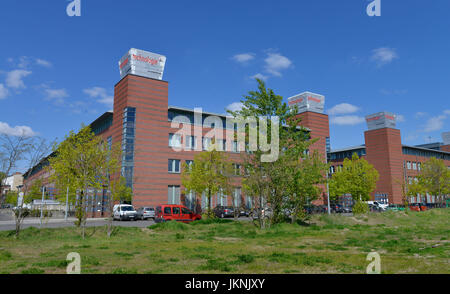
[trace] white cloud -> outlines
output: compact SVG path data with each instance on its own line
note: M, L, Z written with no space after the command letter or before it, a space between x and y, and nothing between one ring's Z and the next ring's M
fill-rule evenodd
M8 123L0 122L0 134L4 134L12 136L25 136L29 137L37 135L38 134L34 132L31 127L25 126L20 126L10 127Z
M400 123L402 123L406 121L405 117L404 116L404 115L399 114L397 115L396 116L396 121Z
M282 76L281 71L287 69L292 66L292 61L290 60L286 57L278 53L268 53L268 55L266 59L265 60L265 71L275 76L281 77Z
M360 108L351 104L347 103L341 103L343 104L339 104L331 108L328 112L330 115L334 115L349 114L357 112Z
M19 89L21 88L25 88L25 85L22 79L33 73L31 71L21 70L14 70L12 71L7 73L6 81L6 85L11 88Z
M420 118L425 116L428 115L426 112L418 112L415 114L415 118Z
M114 99L113 96L107 94L107 90L105 88L99 87L91 87L93 88L88 88L83 90L83 92L93 98L100 98L96 101L103 104L104 104L110 107L113 107L113 103Z
M395 49L386 47L376 49L372 50L372 55L371 60L375 61L379 67L390 63L394 60L398 58L398 54L397 54Z
M2 84L0 84L0 100L6 98L9 94L9 90Z
M65 102L64 99L65 98L69 97L69 95L66 90L67 89L51 89L49 88L44 90L46 95L46 99L54 101L57 104L62 104Z
M51 63L48 61L43 59L37 58L36 60L36 64L41 66L48 67L46 68L52 67L52 63Z
M430 118L427 122L424 129L425 132L432 132L441 130L443 128L444 122L448 115L444 112L444 114Z
M363 117L358 116L354 115L350 115L346 116L342 116L332 117L330 121L332 123L330 124L341 125L355 125L360 124L365 122L365 118Z
M239 102L235 102L231 104L226 107L226 109L234 112L236 111L240 111L243 107L244 106L243 103Z
M232 59L237 62L240 63L245 63L249 61L254 59L255 58L255 54L251 53L245 53L241 54L238 54L233 56Z
M23 56L19 58L19 62L17 66L20 68L24 69L28 68L31 62L30 63L30 58L26 56Z
M269 77L260 73L258 73L250 77L252 79L260 79L264 81L266 81Z

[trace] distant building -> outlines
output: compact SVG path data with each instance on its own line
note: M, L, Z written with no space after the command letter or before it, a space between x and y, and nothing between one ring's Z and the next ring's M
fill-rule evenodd
M23 175L20 173L18 172L6 178L3 183L3 188L2 190L4 194L8 193L10 191L15 191L15 192L19 191L19 189L23 184Z

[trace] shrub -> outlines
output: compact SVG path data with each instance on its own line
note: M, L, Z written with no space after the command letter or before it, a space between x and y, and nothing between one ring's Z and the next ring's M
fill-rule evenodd
M33 268L28 268L30 269L26 269L21 272L21 274L43 274L45 271L41 269Z
M365 214L369 212L369 207L367 203L362 201L357 201L353 207L353 213L356 214Z

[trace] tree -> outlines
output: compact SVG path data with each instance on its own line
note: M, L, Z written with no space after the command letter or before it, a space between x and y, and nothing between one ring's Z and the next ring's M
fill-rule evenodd
M5 180L17 166L19 162L23 161L25 159L26 155L31 149L33 145L33 137L29 136L23 131L22 134L18 136L14 136L5 134L0 134L0 206L2 206L4 201L3 196L3 185Z
M285 166L286 170L285 174L287 175L286 180L287 191L289 196L286 207L291 211L291 219L292 223L296 223L297 217L303 220L307 217L304 213L304 206L313 201L319 198L322 192L320 185L324 183L325 179L324 175L328 169L328 164L325 163L316 150L312 156L308 155L301 160L294 159L288 162Z
M446 166L443 160L433 157L422 165L421 170L418 176L417 180L412 187L411 192L415 196L419 194L426 194L427 192L432 195L437 196L441 202L441 205L444 201L444 195L450 194L450 170Z
M368 201L370 198L370 193L372 193L376 187L376 184L379 178L379 174L377 170L363 158L359 158L357 154L354 153L351 160L347 158L344 161L342 169L333 174L329 184L331 194L335 197L346 194L351 194L354 201Z
M269 119L274 117L278 118L278 124L268 120L267 129L263 128L259 120L256 126L259 144L257 150L244 155L244 166L247 172L243 182L246 192L259 200L258 214L259 226L264 227L266 223L262 211L266 203L270 205L273 212L270 221L276 223L284 220L285 199L290 197L289 187L295 187L295 183L290 182L299 180L292 177L292 172L299 168L298 162L306 155L306 150L317 140L310 140L310 135L306 129L299 126L300 120L297 115L297 108L291 109L283 101L283 97L275 94L273 90L267 89L263 80L257 79L258 91L250 91L241 101L243 105L242 109L237 111L227 111L237 119L257 118L262 117ZM261 146L267 141L272 142L278 138L272 138L272 130L278 131L279 144L277 145L279 154L278 159L271 162L263 162L263 158L268 152L262 150ZM246 145L250 144L249 135L250 125L245 125Z
M94 135L89 126L82 125L81 130L77 133L71 131L60 144L56 144L54 147L55 156L49 158L50 165L47 168L53 172L51 178L59 192L64 191L68 186L70 191L75 191L75 194L71 194L72 197L77 194L76 199L71 199L76 202L75 212L77 220L76 225L82 229L82 237L85 238L85 231L87 215L87 205L88 189L102 189L107 183L105 174L108 152L105 152L106 149L105 144L100 137Z
M51 144L48 144L44 138L37 137L33 137L23 134L17 137L7 135L3 135L0 140L1 140L0 148L2 156L1 161L1 166L4 171L3 174L8 174L12 169L16 168L19 162L28 167L28 172L43 159L49 152ZM20 234L22 223L25 217L27 217L29 213L28 209L25 209L23 205L33 200L33 194L28 193L28 186L24 186L22 193L23 197L19 197L19 193L16 193L13 197L9 197L8 202L17 206L14 210L15 222L15 237L18 238Z
M101 174L104 176L104 182L108 184L109 189L108 198L108 212L109 216L108 221L108 227L107 234L110 238L114 231L113 222L113 217L114 219L113 210L114 204L117 202L121 203L126 202L132 201L132 195L133 197L132 189L126 185L126 179L120 174L121 166L121 157L122 153L119 142L109 148L109 147L104 150L106 153L106 162L104 166L104 169Z
M132 189L126 186L126 179L123 176L117 177L111 179L109 187L110 191L108 199L108 209L109 214L108 229L107 234L110 238L114 231L113 222L113 216L114 218L113 211L114 203L117 202L121 203L131 201L133 196Z
M208 207L207 216L212 218L212 209L211 196L221 192L227 194L231 193L230 174L231 176L233 170L232 165L225 153L217 151L214 147L209 150L196 154L194 158L194 161L190 167L186 164L184 164L184 168L182 174L182 182L187 194L192 191L201 194L205 191L208 202Z

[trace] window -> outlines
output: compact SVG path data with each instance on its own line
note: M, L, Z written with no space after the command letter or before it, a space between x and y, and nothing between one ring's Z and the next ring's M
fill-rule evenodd
M241 205L241 188L235 188L234 193L234 203L233 203L235 207L240 207Z
M217 151L225 151L226 149L226 140L220 139L218 139L216 145Z
M180 204L180 186L168 186L168 204Z
M185 206L192 210L194 210L196 205L196 196L195 192L191 191L189 192L191 193L186 194L185 201Z
M236 152L235 153L239 152L239 148L238 143L237 141L233 141L232 148L232 152Z
M237 164L233 164L234 174L236 176L242 175L241 174L241 165Z
M181 147L181 136L177 134L169 134L169 147Z
M192 166L194 162L193 160L186 160L186 164L191 172L192 169Z
M188 209L183 207L181 208L182 214L191 214L192 212Z
M421 162L417 163L417 167L418 171L421 171L421 163L419 163Z
M417 163L415 162L413 162L413 166L412 164L413 170L417 170Z
M208 150L210 148L211 144L211 138L208 138L204 137L203 140L203 150Z
M197 137L193 136L186 136L185 143L186 148L191 149L196 149L197 147L196 141Z
M247 196L245 197L246 203L245 205L247 209L252 209L253 207L253 203L252 198L251 196Z
M207 200L209 200L207 196L207 192L204 192L202 193L201 208L204 210L208 208L209 206L209 201Z
M178 207L173 207L172 210L174 215L176 215L180 214L180 208Z
M408 161L407 164L407 169L411 169L411 162Z
M170 215L171 213L171 208L169 207L164 207L164 214Z
M171 173L180 173L180 160L170 159L169 158L168 165L168 172Z
M227 195L225 195L224 196L223 191L219 191L217 195L217 206L226 206L227 204Z

